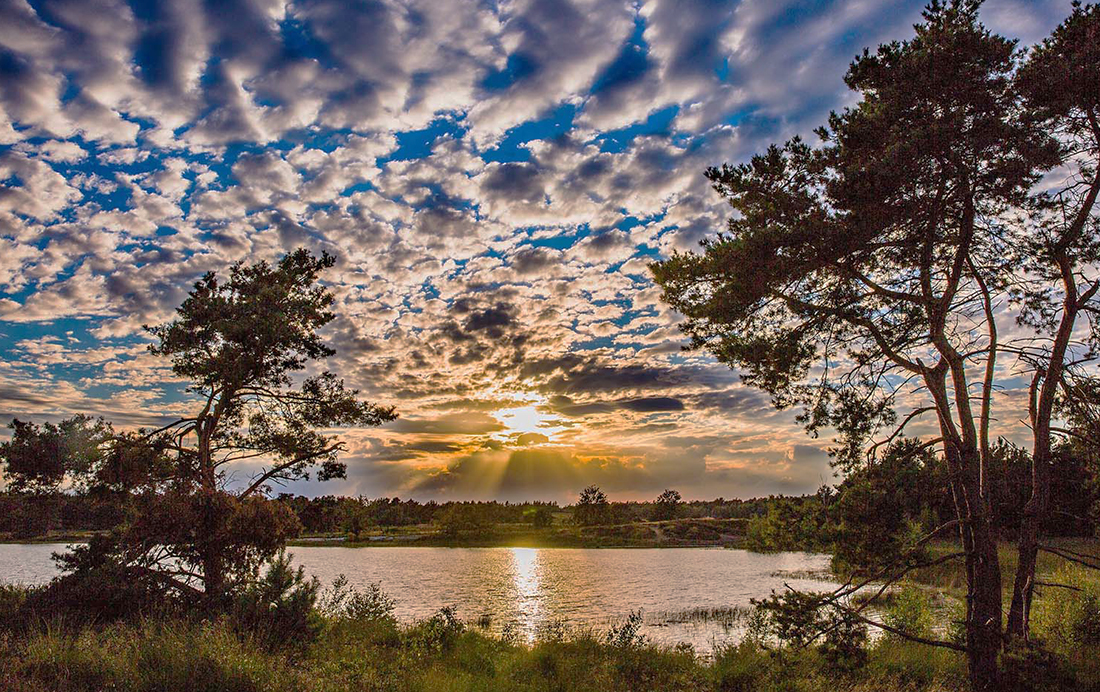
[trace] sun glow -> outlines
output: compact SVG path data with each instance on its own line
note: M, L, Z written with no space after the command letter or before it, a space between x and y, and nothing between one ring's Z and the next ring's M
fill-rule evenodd
M534 405L530 405L522 407L503 409L496 412L495 417L505 425L510 433L540 433L548 435L560 429L560 426L555 425L553 416L543 413Z

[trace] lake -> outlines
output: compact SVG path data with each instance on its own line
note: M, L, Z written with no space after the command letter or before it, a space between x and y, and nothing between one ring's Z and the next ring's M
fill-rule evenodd
M745 610L752 598L762 598L788 584L795 589L823 591L837 586L820 578L829 567L828 555L801 553L759 554L741 550L688 548L636 549L565 549L396 547L373 548L293 547L294 560L328 586L341 573L358 589L376 581L397 602L396 615L405 622L427 617L443 606L456 606L459 616L472 625L479 620L491 631L529 641L557 623L602 631L621 621L633 610L642 609L644 618L643 632L658 643L691 642L699 652L710 652L716 644L737 641L743 633ZM4 544L0 546L0 580L13 583L41 584L57 574L49 555L65 546Z

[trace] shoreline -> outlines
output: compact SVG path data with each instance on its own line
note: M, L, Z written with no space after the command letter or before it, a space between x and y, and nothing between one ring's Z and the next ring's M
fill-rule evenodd
M746 519L683 518L670 520L636 522L621 524L579 526L569 525L535 528L527 524L498 524L480 531L465 531L446 533L432 523L379 529L357 533L306 534L287 541L287 547L333 547L368 548L413 546L424 547L442 547L573 548L744 548L746 541ZM0 537L0 544L83 544L100 532L92 531L59 531L52 534L27 538Z
M418 539L412 540L397 538L386 540L350 541L336 537L315 538L307 537L286 541L287 548L304 547L333 547L357 549L376 548L428 547L439 548L519 548L542 549L660 549L668 548L745 549L741 541L708 542L590 542L582 540L572 541L502 540L454 541L431 539ZM0 545L82 545L88 542L88 536L54 536L29 539L0 539Z

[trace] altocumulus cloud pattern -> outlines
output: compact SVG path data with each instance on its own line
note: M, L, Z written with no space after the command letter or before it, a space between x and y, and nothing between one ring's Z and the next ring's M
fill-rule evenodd
M689 497L811 491L828 473L826 456L804 438L792 419L703 355L681 352L675 316L660 304L645 264L721 228L726 211L701 174L706 166L744 159L773 140L810 132L828 112L849 102L841 75L861 48L908 35L922 4L908 0L690 2L665 0L385 1L163 0L0 0L0 416L55 420L79 411L104 416L123 426L150 425L184 409L185 393L165 365L148 354L141 326L167 320L196 277L240 260L274 259L298 245L339 256L327 279L339 298L329 339L339 353L328 365L374 400L397 404L403 419L380 430L348 432L349 480L291 490L431 496L563 499L591 481L620 496L646 496L673 484ZM989 1L982 17L991 28L1029 43L1046 34L1068 11L1068 2Z

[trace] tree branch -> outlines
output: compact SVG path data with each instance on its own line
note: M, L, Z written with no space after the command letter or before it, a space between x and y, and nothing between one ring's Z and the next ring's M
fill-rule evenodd
M283 471L296 465L325 455L343 448L342 442L337 442L319 451L300 456L294 459L272 467L271 469L263 473L243 492L238 496L242 498L246 497L255 491L270 479Z

